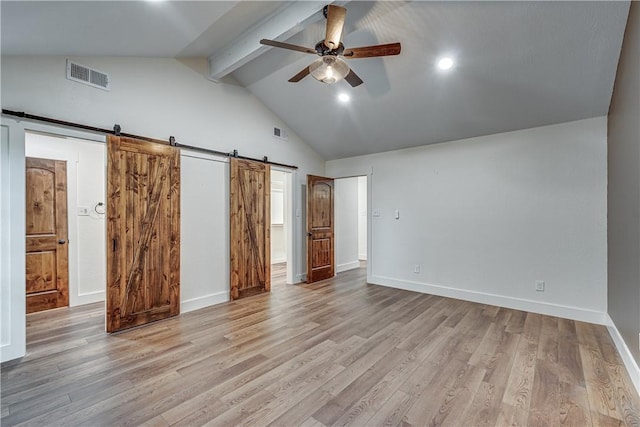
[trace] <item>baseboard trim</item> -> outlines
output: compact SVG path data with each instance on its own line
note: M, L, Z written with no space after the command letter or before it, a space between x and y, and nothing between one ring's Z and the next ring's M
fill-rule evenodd
M271 259L271 264L274 264L283 263L287 261L287 258L285 257L283 258Z
M93 292L79 294L75 299L74 304L69 306L76 306L89 304L99 302L105 301L105 291L97 291Z
M346 271L359 268L361 266L360 265L359 261L354 261L352 262L336 265L336 273L340 273Z
M366 261L367 259L367 255L366 253L364 254L359 254L359 260Z
M369 279L369 283L401 289L458 299L479 303L492 305L564 318L603 325L607 325L607 313L589 310L576 307L566 306L497 295L458 289L442 286L396 279L380 276L372 275Z
M196 310L202 308L221 303L226 302L230 300L230 293L231 292L227 291L220 292L211 294L200 297L182 301L180 307L181 313L184 313Z
M640 394L640 368L636 362L629 348L615 325L615 324L607 313L607 328L612 339L618 351L629 374L639 396Z
M25 346L21 347L11 343L7 343L0 346L0 362L4 363L5 362L25 356Z

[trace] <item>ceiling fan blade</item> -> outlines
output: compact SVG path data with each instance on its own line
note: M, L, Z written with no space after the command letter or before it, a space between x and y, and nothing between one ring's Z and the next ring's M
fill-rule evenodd
M260 44L291 50L302 52L302 53L317 54L315 49L308 48L287 43L286 43L265 39L260 40Z
M362 79L351 69L344 79L353 87L356 87L363 83Z
M389 44L361 47L346 49L344 50L343 55L346 59L353 59L374 57L398 55L401 50L401 43L391 43Z
M326 15L327 19L326 28L326 34L324 42L325 46L330 49L335 49L339 46L344 24L347 10L342 7L334 5L328 5Z
M292 82L298 82L305 77L310 74L310 71L308 66L307 66L294 76L287 81Z

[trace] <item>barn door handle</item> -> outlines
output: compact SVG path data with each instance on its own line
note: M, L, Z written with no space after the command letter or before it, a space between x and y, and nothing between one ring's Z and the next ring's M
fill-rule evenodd
M113 244L113 248L112 251L114 252L116 251L117 243L116 239L112 239Z
M313 236L312 235L312 232L308 232L307 235L309 237Z
M61 245L66 243L66 240L62 239L60 239L59 241L58 239L58 244L59 244Z

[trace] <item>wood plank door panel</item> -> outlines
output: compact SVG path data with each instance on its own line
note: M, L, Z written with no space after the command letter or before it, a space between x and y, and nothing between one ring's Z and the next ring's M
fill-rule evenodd
M107 191L107 332L113 332L174 316L179 314L180 297L180 158L178 148L124 137L108 136Z
M333 277L335 275L334 256L334 180L330 178L308 175L307 182L307 284Z
M236 299L264 292L270 291L271 272L270 249L270 168L268 164L233 158L230 161L230 246L231 298Z
M48 159L26 158L26 309L27 313L68 306L69 301L68 278L68 227L66 162Z

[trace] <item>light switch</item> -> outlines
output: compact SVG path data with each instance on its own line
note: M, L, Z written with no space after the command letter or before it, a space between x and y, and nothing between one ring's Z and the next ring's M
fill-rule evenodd
M398 209L396 209L394 214L395 216L395 218L396 220L400 218L400 214Z
M90 215L89 208L87 207L79 206L77 209L77 215L80 216L88 216Z

